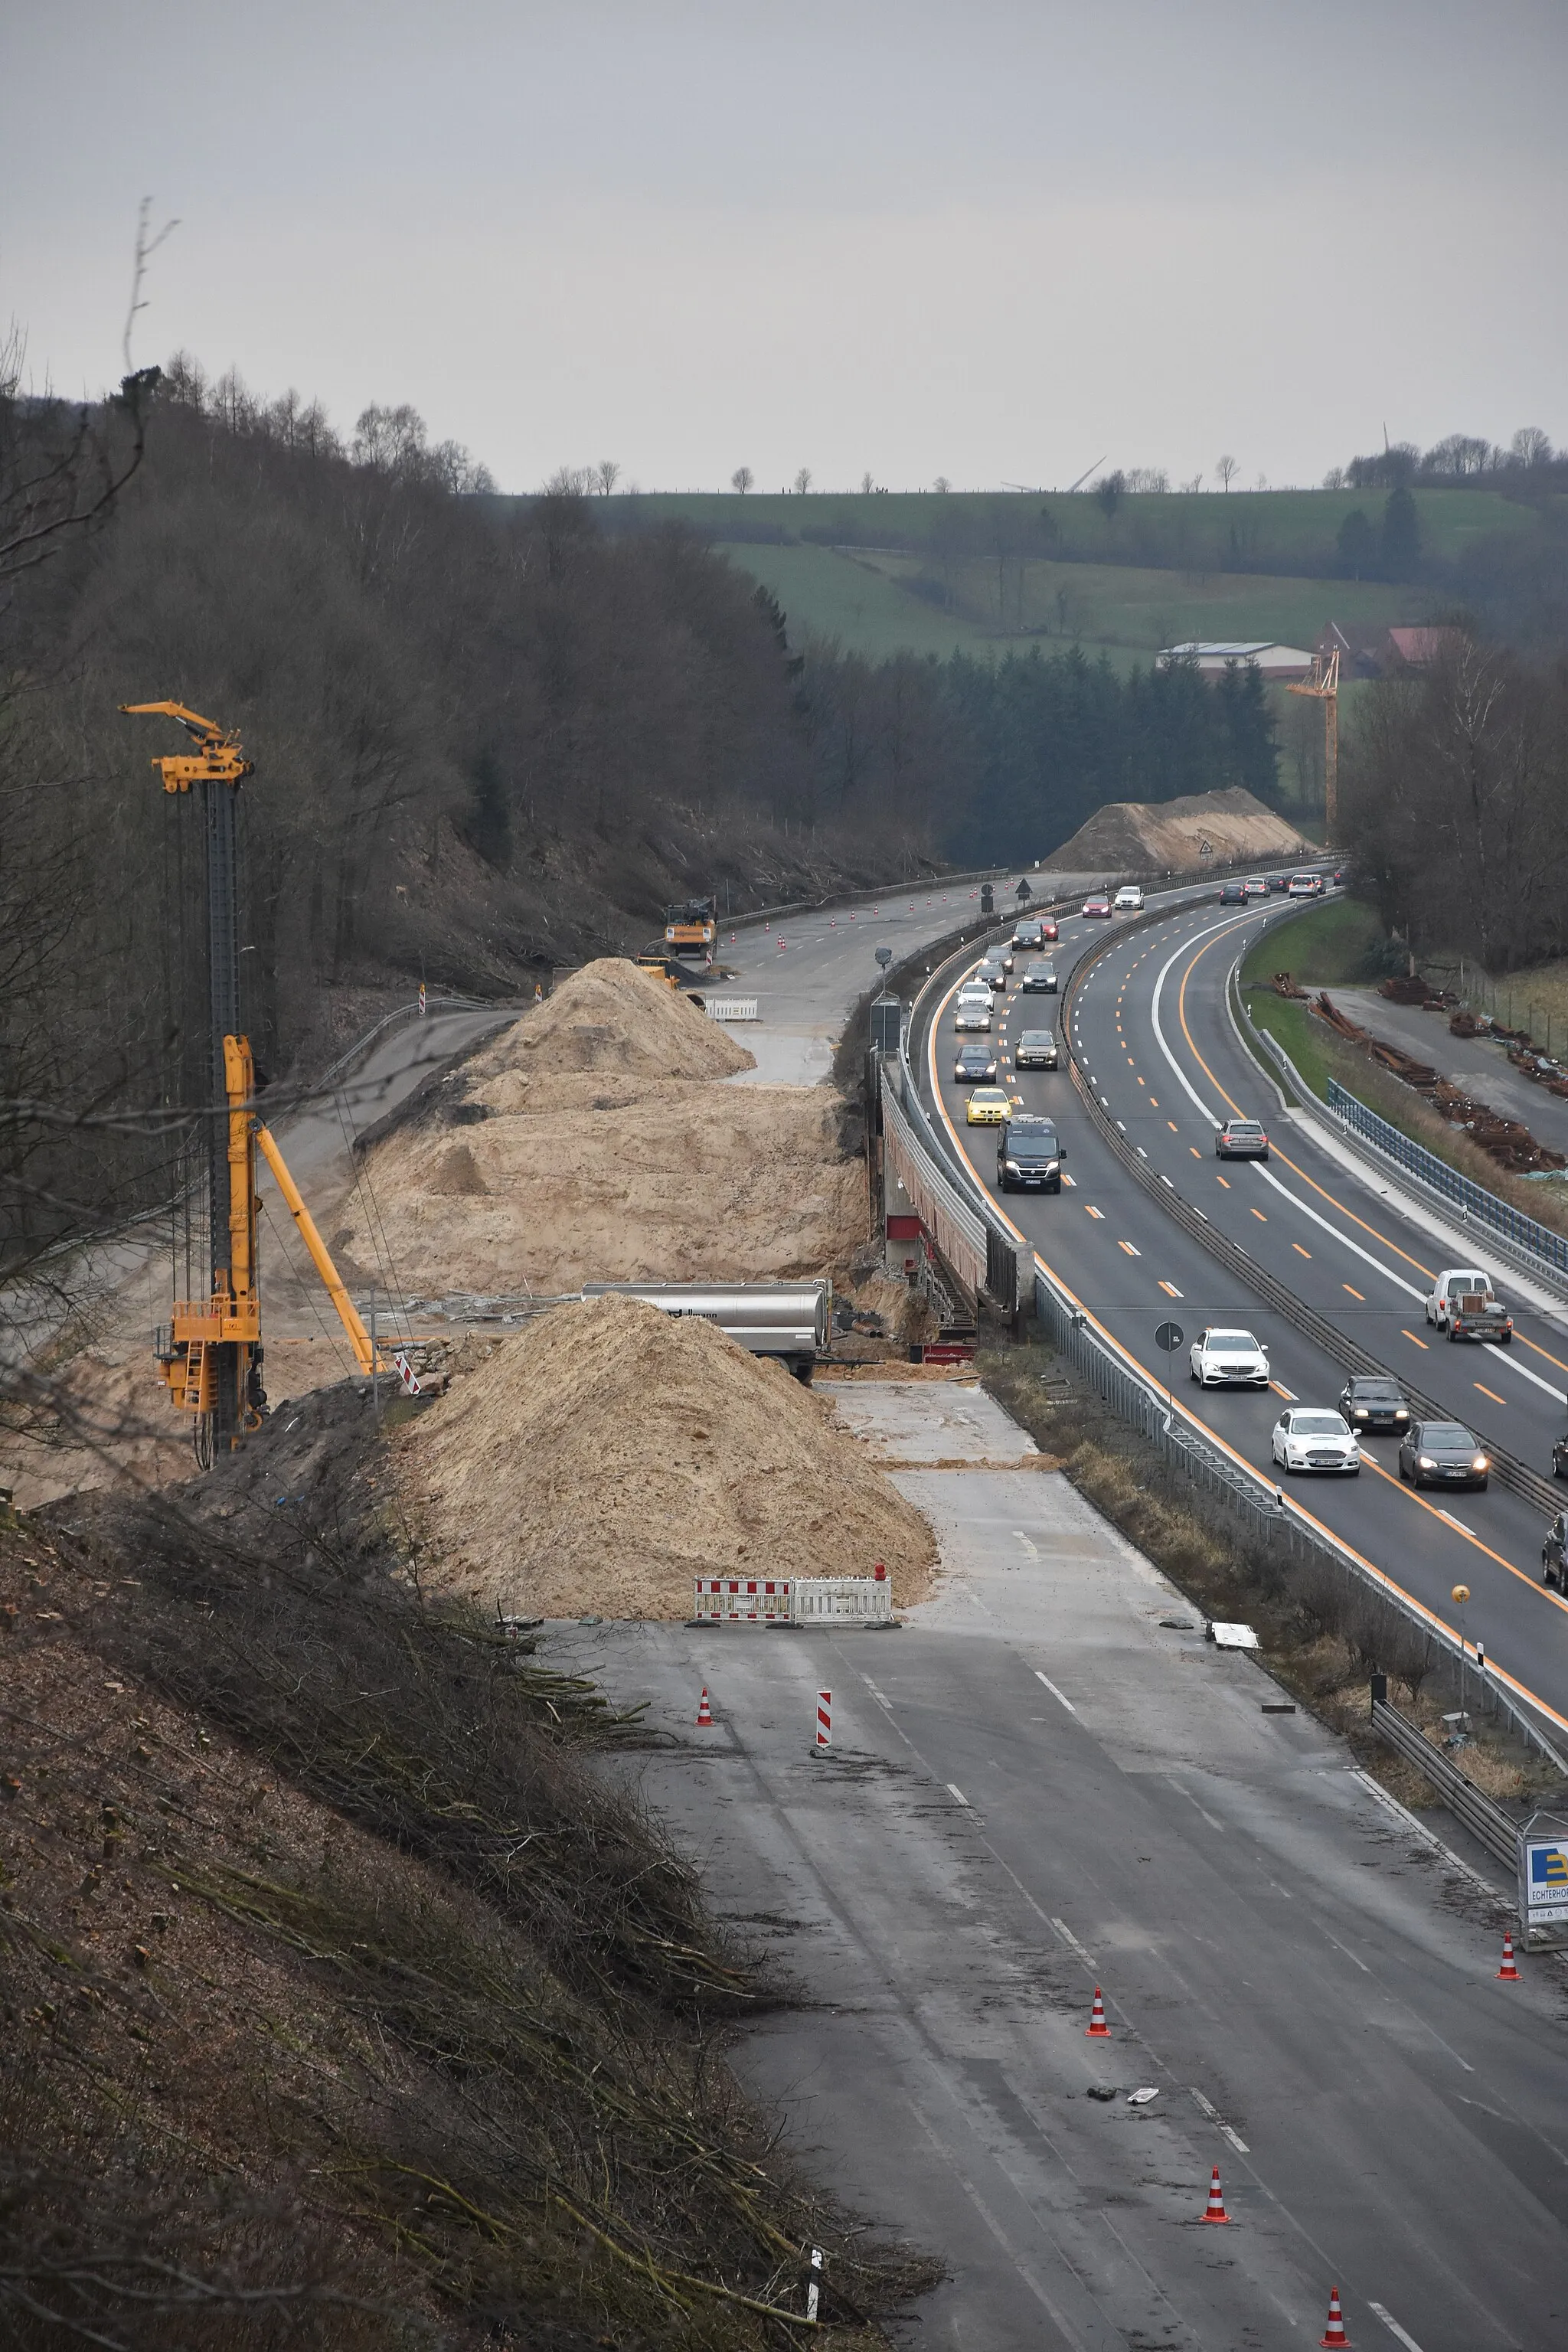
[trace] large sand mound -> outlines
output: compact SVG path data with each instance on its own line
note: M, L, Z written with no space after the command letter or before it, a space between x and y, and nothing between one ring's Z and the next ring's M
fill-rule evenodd
M1188 871L1254 859L1265 863L1310 855L1312 847L1287 822L1242 788L1231 788L1157 803L1109 803L1100 809L1068 842L1051 855L1053 866L1114 872ZM1212 860L1200 856L1200 845L1210 845Z
M428 1580L515 1614L689 1617L696 1575L863 1575L885 1561L899 1606L924 1596L936 1557L929 1526L810 1391L702 1321L669 1318L644 1302L612 1296L561 1307L491 1354L397 1437L397 1484L426 1549Z
M407 1296L559 1294L588 1280L784 1279L842 1266L865 1238L868 1221L864 1169L839 1150L837 1097L826 1087L726 1087L723 1078L755 1063L719 1025L635 966L606 961L589 966L465 1066L462 1084L437 1089L435 1104L370 1149L361 1185L328 1236L350 1281L370 1281L387 1258Z
M501 1034L471 1065L480 1082L514 1071L530 1076L544 1073L598 1072L695 1078L719 1078L755 1066L754 1057L684 995L671 990L660 978L623 959L600 959L567 977L546 1002Z

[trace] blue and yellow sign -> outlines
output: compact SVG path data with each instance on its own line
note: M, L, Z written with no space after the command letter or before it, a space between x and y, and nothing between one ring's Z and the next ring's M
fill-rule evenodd
M1568 1837L1531 1835L1527 1830L1523 1841L1522 1889L1526 1928L1549 1923L1568 1923Z

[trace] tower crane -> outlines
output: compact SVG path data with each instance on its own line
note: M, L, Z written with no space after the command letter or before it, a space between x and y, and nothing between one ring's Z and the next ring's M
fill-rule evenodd
M1312 678L1287 684L1289 693L1321 700L1323 706L1325 735L1325 845L1335 846L1337 828L1337 761L1338 741L1337 708L1339 687L1340 653L1337 646L1326 661L1321 654L1314 653Z
M256 1073L250 1042L240 1027L237 830L237 793L254 769L236 734L173 700L120 707L124 713L172 719L194 740L195 751L153 759L166 794L198 793L203 805L206 857L211 1104L207 1132L209 1288L205 1297L174 1301L171 1323L159 1330L154 1348L174 1405L195 1415L195 1451L202 1465L258 1427L266 1409L258 1276L256 1153L261 1150L342 1323L363 1374L395 1369L373 1344L270 1131L255 1111Z

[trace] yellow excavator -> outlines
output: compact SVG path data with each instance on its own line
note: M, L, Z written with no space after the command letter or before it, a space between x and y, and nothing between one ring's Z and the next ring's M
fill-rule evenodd
M343 1325L362 1374L396 1371L412 1385L412 1375L373 1343L276 1143L254 1108L257 1076L249 1039L240 1033L238 918L236 848L236 799L242 782L255 771L236 735L175 701L121 706L124 713L173 719L194 740L195 752L153 759L167 794L198 793L204 808L207 866L209 998L213 1110L208 1137L210 1287L206 1297L174 1301L171 1323L156 1335L156 1353L174 1404L194 1415L195 1451L204 1466L259 1426L265 1409L258 1255L257 1150L266 1160Z

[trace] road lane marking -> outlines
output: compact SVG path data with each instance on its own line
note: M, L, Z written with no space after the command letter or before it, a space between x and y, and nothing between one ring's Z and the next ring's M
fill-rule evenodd
M1225 1189L1232 1189L1230 1181L1222 1175L1216 1174L1216 1181Z
M1098 1221L1103 1221L1104 1213L1099 1207L1089 1204L1086 1204L1086 1213Z
M1383 2304L1369 2299L1368 2307L1384 2324L1407 2352L1422 2352L1422 2347L1393 2316Z
M1297 1242L1291 1244L1293 1249L1306 1259L1310 1260L1312 1254Z
M1505 1366L1551 1396L1560 1403L1568 1404L1568 1392L1557 1388L1488 1342L1483 1344L1494 1361Z
M1152 1096L1150 1097L1150 1107L1157 1109L1159 1106L1156 1099Z
M1268 1216L1255 1206L1250 1206L1250 1213L1261 1222L1268 1222Z
M1428 1351L1428 1344L1408 1329L1401 1327L1403 1335L1423 1351Z
M1142 1253L1133 1244L1121 1238L1119 1242L1119 1247L1126 1254L1133 1257L1141 1256Z
M1201 1158L1202 1156L1196 1147L1189 1147L1190 1155L1195 1158Z
M960 1789L954 1783L944 1784L950 1794L953 1796L959 1805L970 1810L970 1802Z
M1042 1671L1036 1669L1037 1677L1066 1710L1076 1715L1078 1710L1074 1705Z
M1387 1481L1430 1516L1444 1521L1472 1546L1529 1587L1538 1598L1568 1613L1568 1599L1539 1584L1536 1575L1521 1568L1483 1541L1473 1529L1439 1507L1428 1501L1425 1496L1387 1469L1370 1454L1362 1453L1363 1466Z
M1054 1930L1066 1945L1072 1949L1085 1965L1092 1970L1096 1969L1098 1965L1093 1957L1060 1918L1050 1915L1049 1923Z
M1365 1304L1365 1296L1348 1283L1343 1283L1342 1286L1349 1295Z
M1158 1286L1173 1298L1180 1299L1184 1296L1177 1287L1166 1280L1160 1279Z
M1270 1388L1283 1399L1291 1402L1299 1401L1296 1395L1282 1384L1271 1380L1269 1383Z
M1179 1131L1176 1122L1167 1119L1167 1128L1173 1133L1178 1133Z
M1248 2146L1228 2124L1221 2123L1217 2126L1221 2133L1236 2148L1239 2153L1246 2155L1249 2153Z
M1478 1391L1500 1405L1506 1405L1506 1400L1479 1381L1472 1383Z

